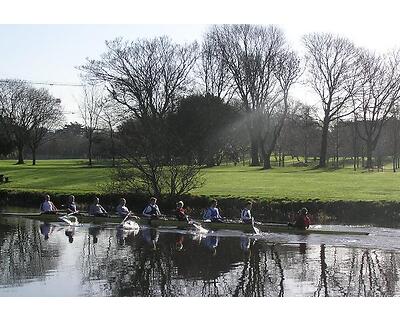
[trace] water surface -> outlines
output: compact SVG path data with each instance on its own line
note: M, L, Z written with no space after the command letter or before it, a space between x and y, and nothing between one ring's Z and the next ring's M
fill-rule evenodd
M400 230L371 227L361 228L370 232L369 236L296 235L276 234L247 235L240 232L222 231L202 235L174 229L155 229L144 227L138 232L123 232L114 224L95 225L87 224L72 228L60 222L48 224L36 220L4 216L0 220L0 296L175 296L244 296L248 297L291 296L400 296L399 281L399 268ZM333 229L358 230L361 227L339 226L328 226Z

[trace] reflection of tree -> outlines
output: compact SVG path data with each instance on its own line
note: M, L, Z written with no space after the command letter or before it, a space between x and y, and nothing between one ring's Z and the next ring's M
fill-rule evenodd
M54 269L57 262L54 258L58 257L58 250L49 246L43 246L43 240L40 235L38 223L31 220L10 218L4 221L0 219L0 284L5 285L10 285L14 286L23 284L27 279L36 278L44 278L46 274L49 270Z
M326 272L327 267L325 253L325 246L323 243L320 247L320 265L321 271L320 280L318 284L316 292L315 291L314 296L320 296L320 293L323 286L324 289L324 296L327 297L329 296L327 282L327 270Z
M387 253L383 252L379 253L375 250L351 248L353 249L339 248L332 249L333 255L332 263L328 266L325 246L321 244L320 253L320 257L321 275L314 295L319 296L322 288L324 288L324 296L392 296L396 294L396 284L398 281L398 275L396 257L391 251ZM329 286L330 292L327 291Z

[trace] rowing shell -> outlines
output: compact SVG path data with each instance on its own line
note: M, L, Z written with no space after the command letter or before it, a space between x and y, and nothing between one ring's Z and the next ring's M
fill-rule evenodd
M302 230L291 227L285 224L273 223L255 223L255 227L262 232L277 233L310 234L350 235L367 235L370 233L364 231L330 230L312 227L306 230ZM252 224L247 224L235 221L226 222L220 223L212 222L194 221L206 230L236 230L248 233L254 233L254 228ZM142 225L149 225L155 227L171 227L184 228L188 226L187 221L179 221L175 219L154 219L140 218L135 220L135 223ZM1 213L0 216L16 216L50 222L55 222L59 220L59 215L52 213L28 213ZM76 215L81 223L121 223L121 217L116 215L105 217L97 217L80 214Z

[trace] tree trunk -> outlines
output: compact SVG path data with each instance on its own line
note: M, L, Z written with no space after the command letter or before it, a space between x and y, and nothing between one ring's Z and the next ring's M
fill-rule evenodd
M24 164L23 153L24 145L22 144L18 144L17 148L18 156L18 162L16 163L17 165L20 164Z
M259 144L256 138L252 137L251 140L251 166L258 166L260 165L259 156Z
M32 165L36 165L36 148L32 148Z
M271 157L271 153L266 153L265 155L264 153L263 160L263 169L270 169L272 168L270 159Z
M367 160L366 168L371 169L373 168L372 159L372 145L371 141L367 140L366 148L366 152Z
M89 139L88 154L89 166L92 166L92 138L90 135L89 137L88 141Z
M263 143L262 143L260 147L261 155L263 163L263 169L271 169L271 163L270 159L272 154L272 150L271 150L267 152Z
M111 123L109 123L110 131L111 148L112 158L112 167L115 167L115 148L114 135Z
M319 167L326 167L326 162L328 137L329 123L329 118L328 118L325 116L323 124L322 133L321 145L320 154Z
M308 163L308 145L307 140L304 145L304 163Z
M392 164L393 170L393 172L396 172L396 158L397 157L393 156Z

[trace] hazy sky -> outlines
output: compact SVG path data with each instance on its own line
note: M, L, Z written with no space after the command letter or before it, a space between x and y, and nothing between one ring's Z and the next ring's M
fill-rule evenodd
M47 6L45 12L31 6L31 2L27 2L24 13L16 16L10 15L17 6L12 3L7 5L9 10L1 10L0 15L0 23L37 23L35 24L0 24L0 78L18 78L38 82L79 83L78 72L75 67L84 64L87 57L96 58L105 50L104 41L120 37L131 40L141 37L150 37L166 35L179 42L200 40L210 23L255 23L279 25L284 31L290 44L299 51L302 50L301 37L308 32L331 32L346 36L358 45L382 52L400 46L400 20L397 16L399 11L396 2L387 0L375 1L318 1L314 0L294 1L282 0L273 2L252 0L240 1L215 1L206 0L195 2L175 0L160 2L149 1L138 6L126 6L127 10L112 11L109 5L103 6L104 1L97 1L98 5L94 11L90 8L92 14L84 15L86 6L79 4L82 10L73 9L79 2L74 0L67 2L61 2L57 8L50 7L50 2L43 1ZM76 114L67 114L68 120L77 120L77 100L80 96L80 87L48 86L49 90L61 100L66 111ZM39 24L38 23L85 23L87 24ZM114 0L115 8L123 0ZM303 91L302 98L308 99L309 95ZM92 24L90 23L125 23L123 24ZM37 11L30 15L30 9ZM33 2L37 5L43 0Z

